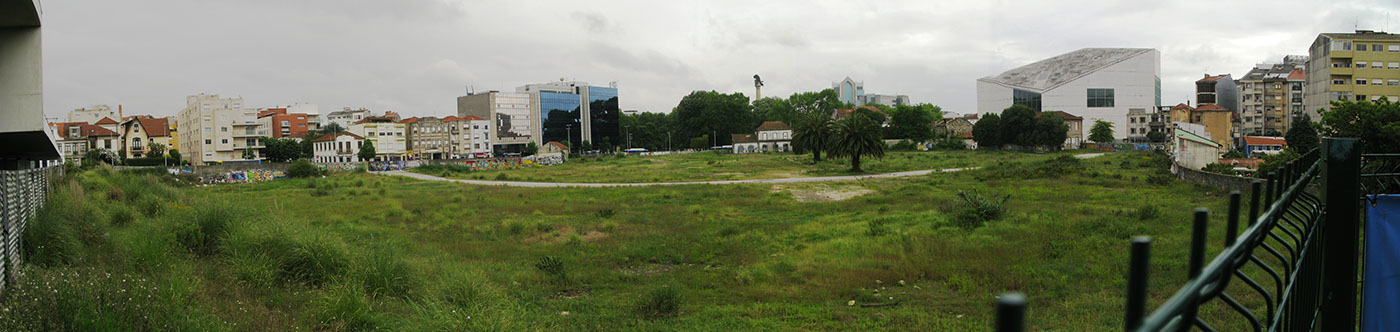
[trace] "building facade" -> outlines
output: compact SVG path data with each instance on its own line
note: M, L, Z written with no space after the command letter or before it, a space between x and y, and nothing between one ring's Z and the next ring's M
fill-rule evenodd
M177 129L180 133L178 146L183 158L194 164L203 164L249 159L244 157L247 150L256 159L258 154L257 150L263 148L258 140L258 125L256 112L243 108L243 98L221 98L217 95L201 94L187 97L187 106L177 114Z
M340 132L338 133L328 134L317 138L312 141L313 153L313 162L321 163L360 162L358 155L360 146L363 142L363 137L347 132Z
M1307 83L1305 67L1308 61L1308 56L1293 55L1285 57L1283 63L1273 64L1259 64L1238 80L1241 90L1240 131L1247 135L1258 135L1272 131L1287 132L1294 114L1302 114L1304 110L1304 93Z
M364 141L369 141L375 148L376 160L403 160L406 154L407 141L405 124L398 122L395 118L384 116L370 116L351 124L348 129L350 133L361 136Z
M1222 148L1219 144L1211 140L1183 129L1175 129L1172 141L1172 155L1175 163L1183 167L1198 170L1203 168L1207 165L1218 161L1221 154Z
M56 123L53 128L57 138L57 145L65 161L79 162L90 149L105 149L115 154L120 148L122 143L120 133L105 128L97 125L81 122L70 122L66 123Z
M1196 82L1196 103L1199 105L1208 103L1215 104L1232 112L1238 113L1240 110L1240 90L1236 82L1230 74L1218 75L1213 75L1205 74L1204 78Z
M1128 130L1129 136L1126 140L1136 142L1146 142L1150 141L1149 135L1154 132L1160 132L1164 139L1168 133L1167 130L1168 114L1160 111L1161 107L1150 110L1132 109L1128 115L1129 125Z
M1014 104L1025 104L1038 112L1045 110L1059 110L1084 117L1086 123L1103 120L1114 124L1116 140L1128 138L1128 114L1134 110L1148 111L1161 104L1160 53L1154 49L1126 48L1086 48L1067 53L1007 71L997 75L977 79L978 114L998 113Z
M544 146L537 141L540 136L539 116L532 111L531 95L524 93L502 93L495 90L483 93L475 93L457 98L457 116L462 118L473 117L485 119L495 128L490 141L493 148L489 150L504 153L523 153L527 145L535 141L537 146Z
M1234 129L1235 121L1238 115L1214 104L1205 104L1194 107L1184 104L1179 104L1169 109L1169 119L1178 129L1182 129L1217 143L1223 148L1229 149L1236 145L1238 131ZM1184 126L1180 124L1188 124L1192 126Z
M832 88L836 93L841 102L859 106L871 104L879 104L888 106L905 105L911 105L908 95L866 94L863 81L856 81L849 77L847 77L842 80L832 84Z
M126 152L125 158L151 158L160 157L164 155L151 155L150 144L154 143L165 147L167 151L171 148L171 137L167 118L156 118L149 116L137 116L120 124L123 145L122 150Z
M258 131L260 135L273 138L297 138L305 136L310 131L319 129L319 120L315 105L301 104L294 106L282 106L263 109L257 112L257 120L259 124Z
M67 116L67 122L75 122L94 123L103 118L110 118L117 119L121 117L117 112L113 110L107 105L95 105L90 107L77 109L69 112Z
M339 111L335 111L327 114L324 120L325 126L334 123L342 128L347 128L352 124L372 115L370 111L364 108L354 109L346 107Z
M1304 88L1304 113L1316 120L1320 118L1317 109L1331 109L1330 102L1346 100L1361 101L1374 101L1384 96L1393 102L1400 98L1400 34L1396 34L1366 30L1358 30L1353 33L1320 33L1310 47L1306 68L1306 84Z
M621 112L618 96L618 89L614 86L604 87L592 86L585 82L569 81L560 81L541 84L530 84L516 88L516 92L531 95L531 111L539 120L540 136L533 142L540 144L549 141L570 142L569 146L580 146L584 140L593 143L606 142L611 146L621 146L620 116Z
M1081 147L1085 140L1083 132L1083 117L1060 111L1049 111L1046 113L1054 113L1059 115L1063 120L1067 128L1066 141L1062 144L1062 148L1067 149L1075 149Z
M1286 140L1281 137L1269 137L1245 136L1243 139L1243 153L1246 158L1259 158L1263 155L1270 155L1280 153L1287 145Z

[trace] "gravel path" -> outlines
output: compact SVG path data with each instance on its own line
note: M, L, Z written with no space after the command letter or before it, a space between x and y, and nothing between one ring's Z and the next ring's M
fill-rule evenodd
M954 172L975 169L975 166L966 168L957 168L898 172L862 175L834 176L736 180L681 182L612 183L570 183L548 182L506 181L461 179L453 179L399 170L395 171L379 172L379 174L404 176L416 179L434 181L446 181L480 185L543 188L586 187L627 187L650 186L664 186L702 184L739 184L768 183L772 184L812 182L844 181L877 178L886 178L903 177L924 175L937 172ZM1075 154L1076 158L1087 159L1104 155L1104 153Z

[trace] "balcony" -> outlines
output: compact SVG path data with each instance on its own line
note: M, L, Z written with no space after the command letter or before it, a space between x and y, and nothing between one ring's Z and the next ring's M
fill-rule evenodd
M1335 67L1330 69L1330 73L1333 75L1352 75L1354 72L1354 68L1346 67Z

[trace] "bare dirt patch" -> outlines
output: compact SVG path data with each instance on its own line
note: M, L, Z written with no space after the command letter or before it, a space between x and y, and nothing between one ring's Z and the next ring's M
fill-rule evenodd
M671 162L663 160L657 159L646 159L650 162L654 164L667 165L671 164Z
M747 173L715 173L717 174L712 174L711 177L715 177L732 176L730 175L736 176L740 176L747 175Z
M770 191L775 193L786 191L790 193L794 199L800 202L824 202L839 201L874 193L874 191L857 185L845 186L833 186L825 184L805 184L801 185L774 185Z
M655 275L671 271L676 269L679 266L675 264L649 264L635 267L626 267L619 269L625 274L637 276L644 276Z
M553 232L549 232L527 237L521 241L525 243L562 243L569 240L571 234L577 234L583 242L594 242L606 238L609 234L595 230L579 233L572 227L562 227Z

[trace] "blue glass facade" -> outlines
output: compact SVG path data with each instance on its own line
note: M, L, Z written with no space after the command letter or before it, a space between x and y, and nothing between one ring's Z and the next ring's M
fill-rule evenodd
M569 142L570 147L576 147L582 141L581 108L579 94L542 91L540 95L540 106L542 141L546 143L554 141L563 142Z
M616 88L598 87L589 87L588 92L589 105L591 142L596 147L602 142L606 142L611 146L619 146L623 139L619 133L621 111L618 100L618 92Z

